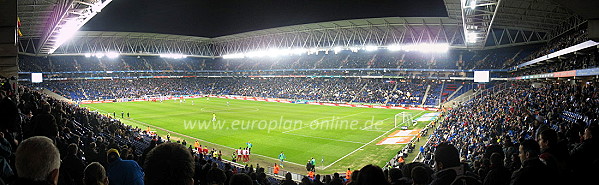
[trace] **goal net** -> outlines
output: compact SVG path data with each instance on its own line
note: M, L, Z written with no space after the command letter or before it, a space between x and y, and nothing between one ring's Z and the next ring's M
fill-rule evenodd
M394 120L395 128L399 128L403 126L405 126L407 127L412 125L412 114L410 113L403 112L399 113L394 116Z

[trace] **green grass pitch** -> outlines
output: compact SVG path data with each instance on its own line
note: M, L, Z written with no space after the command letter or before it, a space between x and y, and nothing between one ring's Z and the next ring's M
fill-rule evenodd
M230 155L234 148L245 147L245 143L249 141L253 144L251 165L258 163L262 166L273 166L279 153L283 151L287 157L286 169L300 173L304 171L306 162L313 157L317 160L317 172L324 173L341 172L348 168L356 169L368 164L384 165L404 145L375 145L394 130L394 115L406 111L416 118L429 111L342 107L300 104L294 104L213 98L186 99L183 104L176 100L166 100L162 102L134 102L91 104L82 105L98 112L111 115L115 111L117 116L123 123L142 128L150 127L164 137L167 132L171 132L171 136L175 139L185 139L191 146L196 138L200 140L200 144L219 149L224 152L223 158L230 160ZM410 129L422 128L429 122L420 122L415 126L410 126ZM121 111L125 112L125 118L120 118ZM213 114L216 114L216 121L212 121ZM130 118L126 117L126 112L130 113Z

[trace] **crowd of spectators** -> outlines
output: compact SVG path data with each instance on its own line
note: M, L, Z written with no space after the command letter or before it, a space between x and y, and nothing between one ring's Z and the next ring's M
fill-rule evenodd
M521 76L539 74L549 73L554 72L574 70L580 69L593 68L599 67L599 52L595 49L591 49L591 50L580 52L576 54L572 54L564 57L560 57L553 62L546 63L529 68L517 71L513 73L513 76Z
M223 161L220 157L198 154L184 144L163 139L159 136L150 134L141 129L127 126L112 118L71 104L54 99L37 91L20 86L12 90L9 86L0 91L0 111L2 123L0 133L0 146L3 163L0 184L55 184L59 185L100 184L134 185L141 184L195 184L199 185L210 184L296 184L289 173L285 174L285 180L279 180L267 176L264 168L251 166L239 167ZM386 172L374 165L368 165L351 173L353 177L344 178L338 174L309 177L304 177L300 184L328 184L332 185L345 184L389 184Z
M19 61L20 72L74 72L97 71L144 71L167 70L195 71L210 70L224 70L228 71L243 70L301 69L333 69L366 68L416 69L499 69L503 67L506 60L511 59L519 60L531 51L533 47L525 47L520 49L504 49L481 51L452 51L440 54L413 52L390 52L386 51L370 52L357 52L343 51L337 54L330 53L326 54L277 57L273 58L268 57L258 58L230 59L189 58L177 59L168 59L155 56L145 56L141 57L131 56L121 56L115 59L78 56L52 56L46 57L20 56Z
M512 74L512 76L519 76L539 74L579 69L592 68L599 66L598 51L595 49L585 49L587 50L580 51L562 56L552 59L555 61L548 62L529 68L523 70L519 70ZM562 35L552 40L547 44L521 60L510 60L505 62L506 66L504 67L512 67L538 58L574 45L579 44L588 40L588 34L585 28L577 28Z
M352 178L346 179L338 175L306 177L299 184L450 184L458 179L466 184L533 184L588 183L599 170L598 145L596 138L599 133L599 92L594 81L586 83L572 82L520 82L504 83L499 90L473 99L461 106L447 112L437 128L430 135L429 144L422 149L424 162L401 164L395 168L385 170L373 165L368 165L352 173ZM127 126L114 119L65 102L56 100L31 89L20 86L12 91L9 86L0 91L0 111L2 123L0 133L0 146L3 164L0 180L10 184L229 184L295 184L287 174L285 180L279 181L267 176L263 167L237 167L208 155L192 155L193 149L181 144L164 140L158 136L149 134L141 129ZM268 81L268 83L252 82L237 84L246 87L280 82ZM316 82L301 82L291 81L290 84L319 84ZM369 86L372 79L362 79L364 86ZM338 85L344 79L327 79ZM218 86L211 84L209 90L219 91ZM390 89L379 84L373 89ZM253 93L260 92L248 89L242 90ZM388 83L394 87L401 84Z
M588 40L588 34L586 28L580 28L573 30L562 35L550 41L547 44L540 48L535 52L526 57L521 60L515 60L520 62L512 65L515 65L529 61L540 57L566 48L586 41Z
M599 133L598 127L599 103L599 95L596 84L591 83L541 83L517 82L504 84L503 90L471 100L462 106L448 112L435 131L431 134L428 145L423 148L424 164L434 165L438 157L437 149L443 142L448 142L454 145L461 160L468 163L468 168L472 175L486 184L508 184L511 176L512 184L538 184L575 183L592 182L592 174L597 174L599 167L599 159L597 154L599 147L595 138Z
M182 70L189 71L205 69L207 65L215 65L213 60L207 59L183 58L185 59L168 59L157 57L142 57L122 56L118 58L111 59L106 57L102 58L78 56L42 57L20 56L19 61L19 65L20 71L33 72L69 72L92 71L121 71L144 70Z
M371 103L408 106L413 105L437 105L442 97L444 102L449 95L442 96L440 90L445 85L442 81L420 80L399 81L380 79L345 78L189 78L161 79L109 80L48 81L41 84L31 84L31 86L47 88L61 95L76 101L81 100L88 100L130 98L142 98L146 96L191 95L209 94L214 95L234 95L269 98L279 98L299 100L311 100L323 102L342 102ZM427 95L427 101L423 102L424 95ZM456 97L460 94L452 96Z
M38 85L50 89L63 96L68 97L73 100L81 100L86 99L90 100L103 99L132 98L143 98L144 95L188 95L201 94L200 90L205 90L210 88L210 83L202 83L203 81L199 81L196 83L189 79L141 79L137 80L104 80L82 81L51 81Z
M599 147L593 136L598 136L599 94L593 84L553 83L546 84L525 82L509 84L501 91L474 99L463 106L449 111L430 136L430 145L425 147L424 162L407 163L385 170L373 165L368 165L351 173L351 177L344 178L338 174L309 177L305 177L299 184L450 184L458 179L464 184L546 184L590 182L592 175L597 173L599 162L597 155ZM126 126L111 118L74 105L61 102L24 87L19 87L15 92L1 91L1 110L3 125L0 134L3 164L1 180L9 184L258 184L297 184L287 173L284 180L277 180L267 175L263 167L237 167L210 155L195 154L192 148L179 143L164 140L157 136L151 136L140 129ZM564 119L569 116L577 119Z
M264 168L240 167L221 161L220 157L198 154L183 142L166 140L157 135L138 128L125 125L111 117L94 112L76 105L57 100L27 87L18 86L18 88L3 87L0 91L0 155L1 163L0 184L8 184L23 185L27 184L94 185L120 184L125 185L152 184L227 184L234 174L246 174L261 184L279 184L277 179L265 176Z

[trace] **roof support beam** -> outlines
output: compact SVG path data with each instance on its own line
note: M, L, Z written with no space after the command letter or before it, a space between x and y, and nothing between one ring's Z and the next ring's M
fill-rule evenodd
M107 5L113 0L98 1L95 3L90 3L72 0L58 0L57 4L54 8L53 13L48 21L49 21L49 28L45 30L38 45L38 54L51 54L66 41L70 39L77 31L81 27L103 9Z
M465 41L467 48L472 48L479 49L484 47L486 43L489 33L491 29L501 2L501 0L460 0L461 4L460 3L462 18L462 24Z

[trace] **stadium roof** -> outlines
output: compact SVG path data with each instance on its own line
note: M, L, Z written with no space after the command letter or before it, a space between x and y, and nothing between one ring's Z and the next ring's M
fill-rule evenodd
M358 19L324 22L289 26L253 31L243 33L224 36L215 38L215 41L221 41L241 39L265 35L295 33L314 31L322 31L336 29L361 28L365 28L384 25L393 26L416 26L435 25L458 26L460 22L444 17L386 17L382 18L376 18Z
M211 57L229 53L245 52L257 49L284 48L322 48L342 46L388 45L402 43L450 43L455 47L463 46L459 22L445 17L406 18L396 17L388 17L386 18L373 18L325 22L282 27L212 38L151 33L117 32L80 31L74 38L64 44L57 50L57 54L79 54L101 52L118 52L126 54L138 54L177 53L202 57ZM21 44L21 51L31 52L35 43Z
M443 0L447 9L448 17L392 17L357 19L313 23L279 27L222 36L212 38L151 33L82 31L73 39L69 42L70 46L58 49L57 52L65 54L98 51L102 49L129 52L120 48L128 48L133 52L156 52L181 51L188 55L207 56L219 56L223 54L276 47L322 47L374 44L382 45L396 43L433 42L446 42L457 48L479 49L512 46L522 44L540 43L545 42L586 21L567 9L549 0ZM18 14L23 23L22 30L24 35L20 48L21 53L45 54L35 49L37 40L46 28L43 20L47 20L57 1L65 0L18 0ZM479 39L477 45L470 45L467 41L469 31L465 28L474 25L481 28L481 34L485 34L484 40ZM168 41L176 45L176 41L180 41L189 49L174 49L161 42ZM148 48L163 48L150 51L132 47L133 42ZM476 9L468 8L471 2L476 3Z
M25 37L39 37L43 34L46 22L50 17L53 11L54 6L57 4L57 0L17 0L17 8L18 16L22 24L21 31Z
M147 32L198 36L212 38L246 32L285 26L342 20L384 17L446 17L445 7L442 0L427 0L409 1L387 0L258 0L245 1L233 0L173 0L167 1L128 0L124 1L115 1L81 29L87 31Z
M522 29L530 31L534 31L551 32L562 23L570 18L578 16L573 12L550 0L501 0L497 11L497 15L495 19L494 28L503 28ZM444 0L449 17L453 19L462 20L462 16L460 4L462 0ZM478 0L479 3L491 0Z

